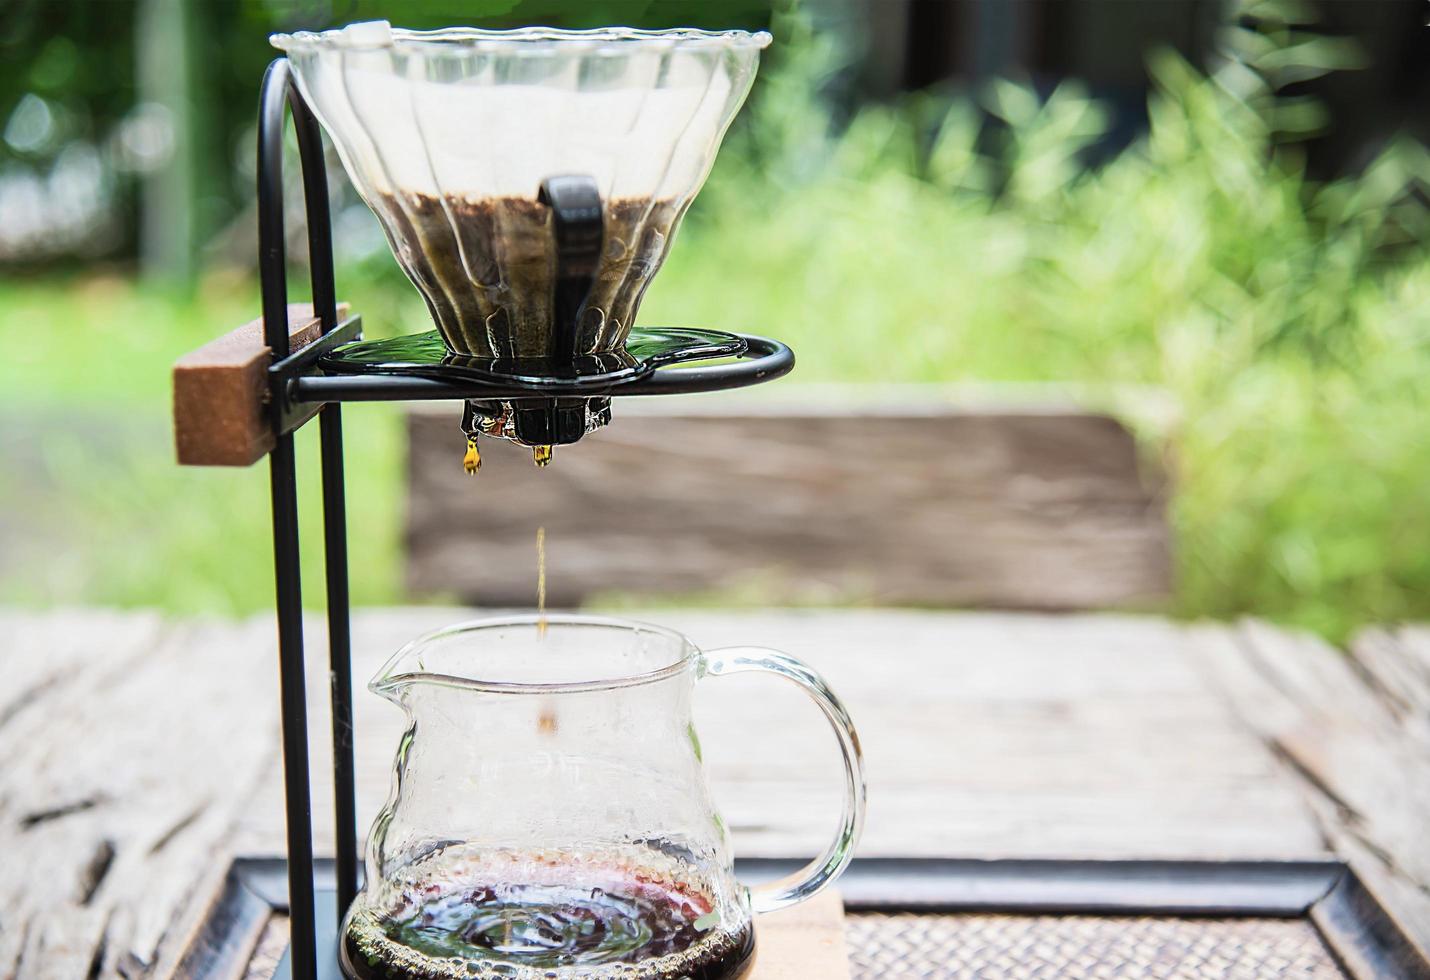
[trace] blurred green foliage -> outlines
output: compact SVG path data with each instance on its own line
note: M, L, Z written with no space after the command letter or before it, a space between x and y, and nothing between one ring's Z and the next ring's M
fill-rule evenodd
M396 4L387 0L182 0L186 13L181 52L137 42L153 0L5 0L0 3L0 173L48 174L65 151L80 141L96 148L104 169L104 189L116 214L115 228L78 250L62 244L29 256L4 256L14 266L75 267L96 257L132 259L138 250L139 185L153 160L137 159L133 144L149 138L137 133L146 114L143 100L164 96L139 86L144 59L182 56L189 64L186 89L177 96L189 110L185 117L194 153L195 185L187 208L201 239L221 233L230 222L243 218L252 194L255 117L259 85L266 66L280 54L267 41L270 33L329 29L357 21L386 18L401 26L418 30L471 23L494 29L543 23L577 30L616 23L648 28L678 27L764 29L783 0L586 0L432 0ZM26 106L37 121L26 127Z
M1340 638L1363 622L1430 617L1430 515L1419 499L1430 480L1430 261L1429 154L1415 142L1392 144L1360 175L1317 186L1302 174L1296 139L1319 125L1313 109L1278 94L1287 81L1336 67L1348 53L1302 36L1283 6L1256 4L1226 35L1223 61L1206 76L1170 54L1154 59L1149 134L1095 170L1083 161L1106 127L1106 113L1070 82L1043 99L1024 86L999 81L981 94L983 105L927 94L862 110L837 127L816 94L839 60L817 37L782 31L783 61L753 98L643 307L642 320L766 331L796 346L802 381L1048 381L1160 386L1181 406L1176 422L1147 432L1149 452L1168 450L1180 577L1177 610L1187 616L1257 614ZM197 298L173 301L114 281L0 287L0 345L13 355L0 394L6 452L33 464L0 476L0 509L14 522L53 529L68 554L0 564L0 600L155 603L179 610L258 610L271 601L264 472L180 472L169 466L161 432L162 373L175 355L237 320L257 303L251 282L209 283ZM367 405L347 412L357 601L399 602L397 539L401 505L399 427L392 411ZM342 289L373 323L421 324L421 304L386 260L341 274ZM88 407L82 431L63 420ZM94 408L114 422L93 431ZM314 541L319 528L309 511L305 533Z
M970 103L920 99L900 107L864 109L841 135L830 138L809 95L811 66L773 77L702 201L704 205L643 308L646 317L766 327L795 344L806 380L1072 380L1165 386L1176 398L1181 420L1169 433L1182 612L1191 615L1259 614L1340 636L1357 624L1430 615L1430 516L1418 501L1430 477L1430 397L1420 379L1430 373L1429 154L1413 141L1391 145L1361 175L1318 186L1304 178L1278 86L1345 56L1334 43L1320 50L1266 4L1261 15L1227 29L1225 61L1209 79L1170 53L1154 58L1149 134L1110 163L1090 171L1079 160L1103 132L1106 116L1071 83L1044 100L1008 81L993 85L983 101L1001 123L992 134Z

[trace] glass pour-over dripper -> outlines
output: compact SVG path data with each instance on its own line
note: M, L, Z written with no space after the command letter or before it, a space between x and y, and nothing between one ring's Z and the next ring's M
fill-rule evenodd
M272 43L289 55L302 94L327 130L354 185L381 221L397 259L423 295L446 347L454 354L532 362L622 351L643 293L664 259L677 225L708 172L725 130L749 91L768 34L739 32L531 29L500 31L457 28L426 32L393 29L385 22L369 22L334 31L273 36ZM604 228L583 301L571 312L575 323L556 328L559 301L557 249L551 206L538 198L544 181L572 176L593 192Z

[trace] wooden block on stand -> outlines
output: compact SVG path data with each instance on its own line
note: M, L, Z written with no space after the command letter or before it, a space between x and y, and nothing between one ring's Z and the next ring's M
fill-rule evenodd
M181 465L248 466L262 458L274 447L275 439L265 408L268 395L267 369L273 357L263 338L263 322L260 317L179 358L173 369L173 415L177 460ZM293 353L313 342L321 335L320 324L310 304L292 304L288 307L290 348ZM337 313L340 322L348 316L348 304L339 304Z

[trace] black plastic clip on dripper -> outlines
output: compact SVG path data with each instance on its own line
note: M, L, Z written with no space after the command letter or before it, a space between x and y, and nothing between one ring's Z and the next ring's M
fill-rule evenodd
M604 242L604 210L596 179L583 175L550 176L539 186L538 201L551 209L555 252L552 338L547 368L553 377L575 378L581 323L601 259ZM524 444L535 447L539 466L550 460L550 446L576 442L586 433L590 416L609 411L609 398L554 398L538 402L523 402L513 405L509 421L511 435ZM486 407L471 403L467 415L488 414Z

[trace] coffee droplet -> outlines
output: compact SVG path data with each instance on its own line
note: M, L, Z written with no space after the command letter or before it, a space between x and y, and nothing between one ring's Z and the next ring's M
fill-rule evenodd
M559 728L559 723L557 713L554 706L546 706L540 713L538 717L538 729L542 734L551 735L556 734Z
M551 462L553 455L553 447L550 445L533 446L533 458L536 466L543 468Z
M467 474L471 475L477 473L481 465L481 459L475 436L469 436L467 442L467 447L463 462L463 466Z

